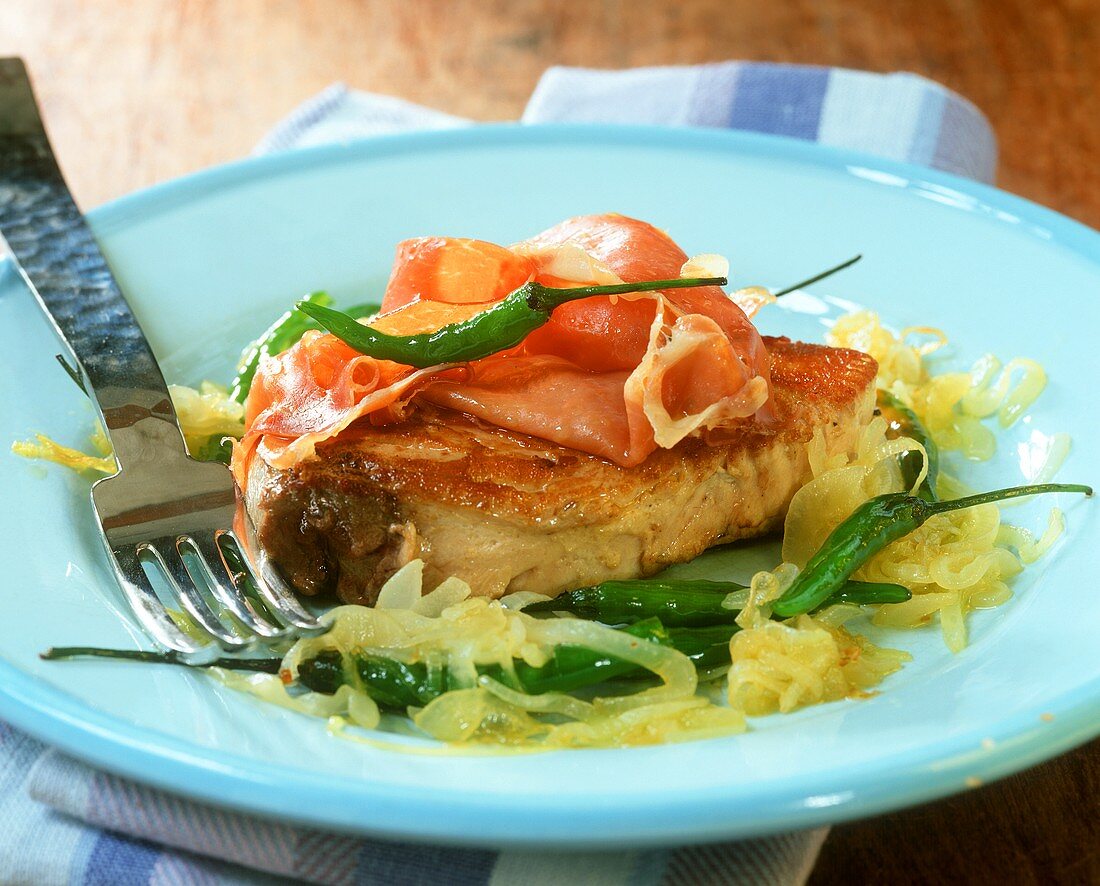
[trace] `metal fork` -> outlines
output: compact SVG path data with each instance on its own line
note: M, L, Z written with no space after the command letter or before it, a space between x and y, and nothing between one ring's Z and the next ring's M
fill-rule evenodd
M93 484L91 498L115 575L138 621L156 642L182 653L246 649L263 642L319 631L318 621L296 601L292 591L263 557L248 559L251 546L232 529L239 509L235 485L226 466L190 458L165 381L150 347L64 181L53 154L21 59L0 59L0 229L19 270L79 366L87 393L96 402L120 471ZM166 601L185 612L200 630L182 631L151 582L146 566L167 585ZM246 590L251 580L263 605L255 606Z

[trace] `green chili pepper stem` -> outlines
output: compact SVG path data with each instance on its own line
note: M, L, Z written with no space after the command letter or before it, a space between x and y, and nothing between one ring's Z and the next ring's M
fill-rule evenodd
M596 296L725 284L726 277L665 280L574 288L553 288L534 283L526 284L483 311L464 321L448 325L433 331L404 336L389 335L359 323L345 313L308 301L300 302L296 308L317 321L321 326L360 353L418 368L477 360L518 345L532 332L547 322L553 309L570 301Z
M529 289L528 302L536 311L547 311L571 301L597 296L604 296L707 286L726 286L729 280L725 277L712 277L710 278L683 278L581 287L548 287L535 283L525 284Z
M1085 484L1068 484L1046 483L1004 488L983 493L975 494L957 499L929 503L932 515L1015 498L1041 494L1060 493L1078 493L1090 498L1094 493L1093 487Z
M853 265L861 259L863 255L857 255L841 263L796 284L787 287L775 293L777 298L808 286L820 281Z
M279 672L282 660L278 658L258 659L241 659L219 658L206 663L198 663L175 651L165 651L119 650L78 646L76 647L51 647L39 655L44 660L70 660L76 658L99 658L206 668L217 667L234 670L255 671L274 674Z
M828 599L869 559L892 542L907 535L935 515L1018 497L1049 493L1082 493L1091 497L1093 488L1080 484L1037 484L997 490L948 501L930 501L903 493L891 493L875 497L865 502L835 528L785 593L772 604L772 614L786 618L814 610Z

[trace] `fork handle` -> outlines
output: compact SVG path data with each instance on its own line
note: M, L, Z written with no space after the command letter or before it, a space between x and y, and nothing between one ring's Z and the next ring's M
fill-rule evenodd
M23 62L17 58L0 58L0 229L21 274L79 365L89 393L98 406L120 465L147 460L167 445L184 448L182 435L166 384L149 344L67 186L53 154Z

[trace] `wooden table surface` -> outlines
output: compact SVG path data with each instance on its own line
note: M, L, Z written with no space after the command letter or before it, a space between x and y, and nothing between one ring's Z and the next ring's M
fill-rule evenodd
M663 3L644 0L395 0L302 0L111 0L5 0L0 15L0 55L23 55L32 71L52 136L77 198L86 208L143 186L246 154L264 132L293 106L336 80L485 121L517 117L541 72L552 63L608 67L743 59L799 62L925 74L966 95L987 113L1000 139L999 185L1092 225L1100 226L1100 10L1099 0L782 0L690 0ZM939 803L833 829L810 882L816 886L853 882L924 883L942 881L1026 883L1100 883L1100 741L1029 772Z

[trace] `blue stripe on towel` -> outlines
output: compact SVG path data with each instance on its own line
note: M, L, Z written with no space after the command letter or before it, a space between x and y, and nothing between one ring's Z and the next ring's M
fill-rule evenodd
M829 80L829 69L781 65L760 64L744 66L740 71L733 99L733 107L727 124L732 128L746 129L805 139L815 139Z
M102 832L96 838L89 856L83 886L147 886L163 849L141 841L120 838L108 832Z

